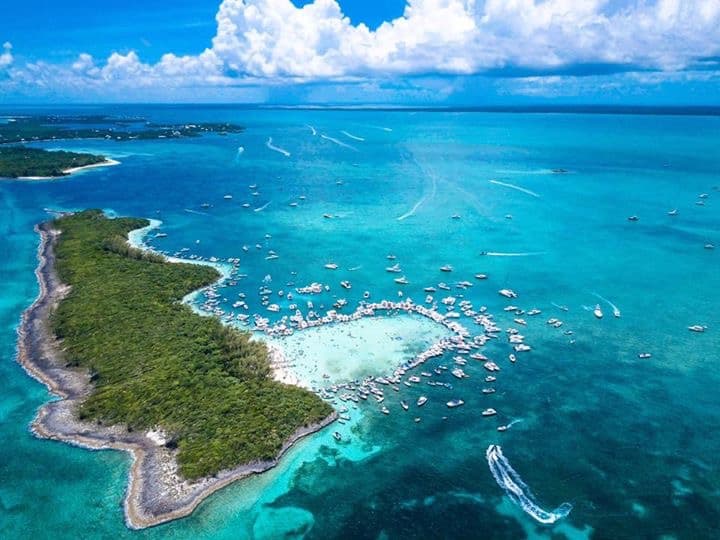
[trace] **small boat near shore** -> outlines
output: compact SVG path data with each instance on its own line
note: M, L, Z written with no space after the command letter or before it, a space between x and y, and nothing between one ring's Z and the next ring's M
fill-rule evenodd
M498 412L494 409L492 408L488 408L484 410L481 412L482 416L487 417L495 416L497 413Z
M464 401L461 399L452 399L445 404L449 408L455 408L464 405Z
M420 396L417 400L416 404L419 407L423 406L428 400L428 398L424 396Z

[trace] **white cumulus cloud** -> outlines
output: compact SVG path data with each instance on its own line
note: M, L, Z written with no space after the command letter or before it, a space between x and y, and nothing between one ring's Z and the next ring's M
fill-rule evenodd
M4 68L10 65L13 61L12 48L12 44L9 42L5 42L2 47L2 51L3 51L0 55L0 69Z

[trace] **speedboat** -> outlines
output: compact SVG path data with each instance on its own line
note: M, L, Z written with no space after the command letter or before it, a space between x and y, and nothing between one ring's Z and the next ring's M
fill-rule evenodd
M485 382L491 383L489 382L494 382L497 380L495 376L490 376L492 375L485 377Z
M453 269L451 265L445 265L439 268L443 272L452 272Z
M340 282L341 286L346 289L350 289L351 287L351 285L349 281L348 281L345 280Z
M706 328L706 326L700 325L691 325L693 326L689 326L688 328L690 331L700 333L705 332Z
M420 377L416 376L413 375L408 378L409 381L413 383L420 383L421 381Z
M514 354L510 354L509 357L508 357L511 362L514 363L516 362L516 356Z
M230 196L229 194L223 197L224 199L229 200L233 198L231 194Z
M340 433L336 431L333 434L334 439L339 442L342 441L342 437Z
M594 309L593 312L594 316L599 319L602 319L603 317L603 313L601 309L599 304L597 304Z
M394 265L389 267L386 267L386 272L395 273L399 273L402 271L400 266L398 262Z
M459 368L454 368L451 372L454 377L461 379L467 377L467 376L463 370Z
M334 263L328 263L324 265L324 268L331 270L336 270L338 267L338 265Z
M490 394L495 393L496 390L493 388L484 388L482 391L483 394Z
M417 400L417 403L416 403L418 407L423 406L428 400L428 398L424 396L420 396Z
M638 358L643 359L648 359L652 357L651 353L639 353L638 356Z
M451 289L448 285L443 282L442 282L438 284L438 288L444 290L451 290Z
M403 401L400 402L401 407L406 411L409 409L409 406L407 402L403 400Z
M678 210L676 209L674 209L668 212L668 216L677 216L678 214Z
M453 399L449 401L446 404L448 408L455 408L464 405L464 401L461 399Z
M508 427L507 425L502 425L497 427L497 431L502 432L507 431Z
M477 275L476 273L474 277L479 280L483 280L487 279L488 276L487 275L482 273L478 273Z
M436 288L431 286L430 287L426 287L424 288L424 292L432 293L436 292Z
M481 414L483 415L482 416L488 417L493 416L497 414L497 412L495 409L491 408L484 409Z
M381 410L382 413L386 415L389 415L390 411L389 410L386 406L383 405L380 410Z
M457 220L461 219L461 216L458 214L453 214L451 217L452 219Z
M390 260L395 260L396 258L396 256L392 254L388 254L390 255L387 255L387 259Z
M409 283L406 277L404 276L402 276L402 277L394 279L395 283L403 285L405 285Z
M635 222L639 221L639 217L635 215L634 215L627 217L628 221Z
M709 250L715 249L714 248L715 246L713 244L709 243L708 243L704 245L704 249Z

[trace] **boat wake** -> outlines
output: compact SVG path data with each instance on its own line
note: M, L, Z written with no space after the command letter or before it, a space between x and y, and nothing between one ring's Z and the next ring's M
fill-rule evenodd
M333 137L328 136L324 134L320 134L321 138L328 140L342 147L344 147L358 152L357 148L356 148L337 139Z
M487 461L491 472L497 483L502 487L509 498L525 512L539 522L545 524L551 524L567 516L572 509L572 504L564 503L552 511L543 510L536 502L530 490L502 453L500 445L490 445L486 452Z
M353 135L346 131L341 131L341 133L349 138L357 141L364 142L365 140L364 138L357 136Z
M209 216L210 214L203 212L191 209L187 209L187 208L183 210L188 213L200 215L205 216Z
M272 201L270 201L268 202L262 206L254 209L254 212L260 212L266 208L270 205Z
M614 316L619 318L621 315L619 308L610 301L597 293L591 293L596 297L602 301L606 303L612 308Z
M486 252L483 254L487 256L504 257L518 257L533 256L542 255L547 252Z
M284 149L279 147L272 144L272 139L273 138L269 137L266 143L267 148L282 154L287 157L290 157L291 153Z
M437 190L437 181L435 175L431 173L425 173L430 178L432 183L431 190L430 194L426 194L419 200L416 203L409 211L402 215L397 218L398 221L402 221L411 216L415 214L415 213L426 201L434 198Z
M491 180L488 182L498 185L516 190L527 194L540 199L540 195L532 191L522 187L512 184L502 182L495 180Z
M307 127L310 129L313 136L317 135L317 131L312 125L306 124L306 128Z

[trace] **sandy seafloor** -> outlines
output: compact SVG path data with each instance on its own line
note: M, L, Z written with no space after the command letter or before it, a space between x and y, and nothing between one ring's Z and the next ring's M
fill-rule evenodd
M235 121L249 127L244 134L172 141L75 141L37 144L42 147L101 152L123 163L55 181L0 183L0 381L0 537L7 538L663 538L716 538L720 521L720 356L720 191L720 119L715 117L547 114L261 111L226 108L81 109L85 113L147 114L153 121ZM14 362L15 332L20 315L37 294L34 223L47 218L45 208L68 210L89 207L160 220L167 237L147 240L157 250L241 260L236 284L218 289L226 311L245 292L250 313L272 316L260 303L259 288L266 284L285 314L289 301L276 295L315 281L331 286L325 295L295 297L294 302L327 310L341 296L353 307L367 289L372 299L410 297L422 304L425 285L470 280L475 286L458 294L495 314L502 329L517 325L496 290L509 286L521 294L512 304L543 310L521 330L534 349L510 365L504 338L483 351L503 367L491 396L482 395L484 369L472 361L464 368L471 378L459 381L447 373L435 377L453 388L419 385L387 393L388 416L375 403L347 404L351 421L325 430L299 443L273 471L235 484L210 497L189 518L143 531L126 530L121 510L129 457L114 451L92 452L32 437L27 428L38 406L52 397ZM438 329L423 319L376 319L300 333L281 341L297 357L296 368L312 384L327 371L333 381L400 364L431 341ZM509 501L491 475L484 455L488 444L498 444L544 508L571 502L571 515L551 526L539 525ZM395 254L410 284L400 287L385 270L388 254ZM430 399L422 409L401 410L401 398L413 404L421 393ZM353 147L347 148L313 135L306 124ZM621 319L592 293L606 297L621 309ZM586 308L600 302L606 316L599 321ZM465 399L465 407L449 410L444 404L450 398ZM560 330L544 324L550 316L564 320ZM489 405L499 410L492 420L479 415ZM687 331L691 324L708 325L703 335ZM453 361L448 357L430 362L424 370ZM522 418L503 434L495 427ZM266 147L268 137L290 157ZM484 255L480 252L529 254L515 257ZM454 265L450 275L438 271L442 264ZM488 281L474 281L476 272L488 273ZM322 268L329 261L340 265L335 272ZM489 181L519 186L537 196ZM353 282L348 292L339 286L341 279ZM636 354L648 351L653 358L641 361ZM366 140L348 139L342 130ZM280 258L265 260L272 249Z

